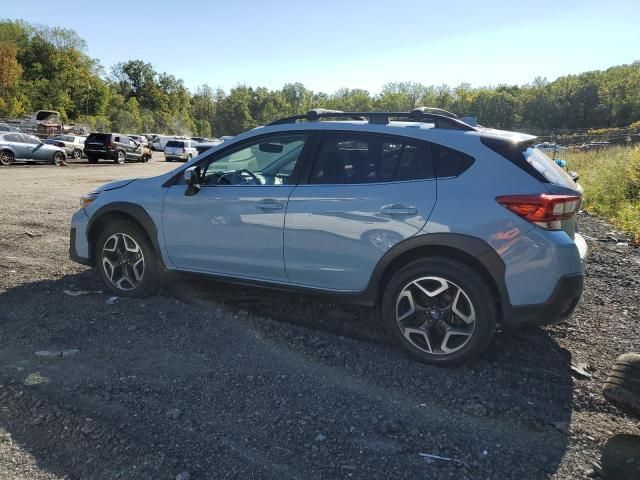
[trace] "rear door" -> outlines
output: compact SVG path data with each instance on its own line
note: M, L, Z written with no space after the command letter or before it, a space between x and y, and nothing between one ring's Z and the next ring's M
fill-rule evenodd
M316 159L308 175L308 181L296 187L290 197L285 221L284 242L286 272L290 281L295 284L332 290L359 291L366 287L376 263L393 245L416 234L427 222L436 200L436 182L429 144L400 136L346 132L330 132L322 135Z

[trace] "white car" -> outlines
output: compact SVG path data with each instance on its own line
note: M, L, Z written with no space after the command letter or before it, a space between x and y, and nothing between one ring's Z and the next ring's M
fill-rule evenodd
M196 142L190 140L175 139L167 141L164 151L166 161L168 162L176 160L181 161L188 161L199 154L198 150L195 148Z
M64 144L64 149L66 154L70 157L74 159L79 159L83 156L84 150L85 137L71 135L61 134L59 135L55 135L52 139Z

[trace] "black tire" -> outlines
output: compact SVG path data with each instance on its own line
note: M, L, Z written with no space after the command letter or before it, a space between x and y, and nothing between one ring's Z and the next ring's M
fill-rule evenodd
M186 161L187 162L189 162L192 158L192 154L188 154Z
M620 356L617 360L604 385L603 392L604 397L610 402L625 411L636 416L640 416L640 355L629 353Z
M91 155L88 155L87 160L88 158L88 163L93 164L97 164L99 161L99 157Z
M11 151L7 150L3 150L1 151L0 152L0 165L7 166L11 165L15 160L15 156Z
M168 162L172 162L173 160L167 157L165 157L165 161Z
M114 294L119 296L141 298L147 297L157 293L161 284L162 267L158 256L145 232L134 221L119 220L107 225L97 236L94 254L96 268L108 290ZM138 284L133 288L121 289L111 280L103 259L103 254L109 240L108 248L113 244L111 238L124 234L135 242L141 251L144 263L142 273ZM134 286L123 281L122 286ZM112 275L116 281L117 275Z
M143 155L145 156L142 156L141 160L144 164L145 163L149 162L150 158L151 157L147 155Z
M114 160L114 163L121 165L125 163L126 159L126 153L122 150L117 150L116 153Z
M76 160L80 159L82 156L82 151L79 149L74 149L72 153L72 158Z
M459 365L476 357L484 351L493 337L497 319L497 311L491 290L481 275L472 268L462 262L444 257L432 257L414 261L397 271L388 281L382 296L381 317L386 330L401 347L413 357L425 363L443 366ZM419 281L421 286L425 288L430 284L440 285L432 293L447 286L440 294L429 298L413 281ZM403 314L413 310L414 314L408 315L404 329L397 319L397 312L404 306L411 305ZM405 338L406 329L427 325L428 320L429 335L424 337L410 330ZM469 323L453 313L454 304L457 311L462 314L462 307L466 310L467 320L474 316L474 321ZM446 335L447 330L466 331L465 335ZM428 302L441 302L445 304L427 306ZM438 281L428 279L428 277L437 277ZM435 348L435 342L440 341L439 347ZM456 339L450 347L448 343ZM410 303L407 294L408 290L410 294ZM446 307L448 300L450 305Z

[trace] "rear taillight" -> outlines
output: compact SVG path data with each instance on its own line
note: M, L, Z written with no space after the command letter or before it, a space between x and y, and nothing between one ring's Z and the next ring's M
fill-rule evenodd
M562 220L572 217L578 211L582 197L575 195L555 195L541 194L539 195L510 195L500 196L496 198L497 202L514 213L528 221L548 230L560 230Z
M111 139L109 139L107 140L105 145L107 149L111 149L112 148L112 144Z

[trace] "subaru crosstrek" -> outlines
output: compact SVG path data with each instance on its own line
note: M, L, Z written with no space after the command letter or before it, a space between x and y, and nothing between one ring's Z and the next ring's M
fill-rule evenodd
M470 126L444 111L423 107L407 113L361 113L315 110L248 131L204 152L176 170L156 177L112 182L84 196L71 224L70 255L75 260L95 267L109 289L117 295L145 297L158 291L163 270L190 272L241 282L328 296L334 302L352 302L378 307L384 326L404 349L425 362L443 365L462 363L485 350L498 325L504 329L555 323L569 317L581 297L586 243L576 231L576 214L581 206L582 190L570 176L534 146L534 136Z

